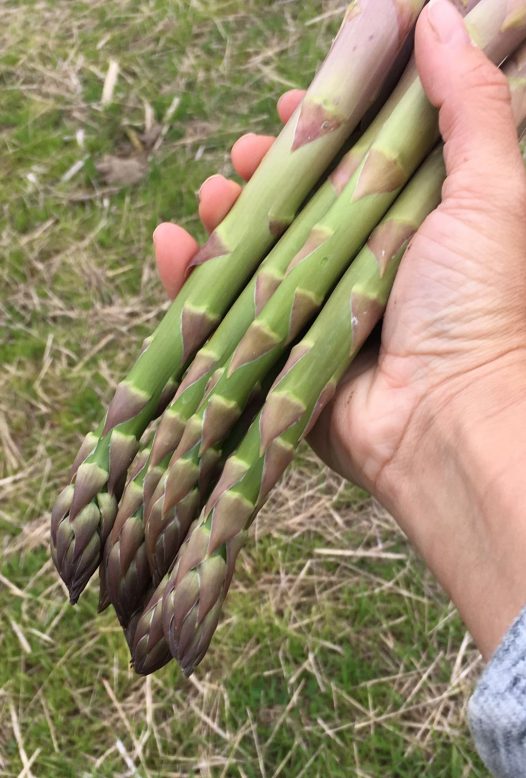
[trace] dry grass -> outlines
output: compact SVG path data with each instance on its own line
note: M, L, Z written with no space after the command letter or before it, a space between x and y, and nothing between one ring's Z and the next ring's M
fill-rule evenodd
M275 130L273 102L284 87L304 85L328 42L343 4L336 2L281 0L147 0L27 0L3 5L0 38L3 106L0 110L0 150L5 178L1 184L0 263L0 517L2 560L0 568L0 776L292 776L421 776L464 778L483 775L465 726L465 705L479 667L479 657L458 620L387 514L364 495L323 469L305 449L261 515L249 547L241 560L226 614L207 660L189 683L172 666L144 681L129 670L124 642L110 614L95 618L96 592L92 587L76 609L70 608L48 558L48 508L82 433L96 424L101 407L160 312L162 297L151 259L150 234L158 220L176 217L195 230L195 193L202 178L218 169L230 173L227 148L242 129Z

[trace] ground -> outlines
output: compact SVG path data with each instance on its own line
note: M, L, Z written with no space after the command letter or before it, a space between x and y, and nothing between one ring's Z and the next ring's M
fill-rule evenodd
M161 0L9 0L3 7L0 47L1 106L0 337L0 776L229 776L275 778L282 776L477 778L486 775L475 754L466 725L465 705L481 667L479 656L451 606L406 543L390 517L365 494L322 469L306 447L263 512L240 561L225 616L208 656L192 680L185 680L174 664L145 681L131 671L125 643L111 612L96 617L97 589L93 584L75 609L69 606L48 554L49 509L83 433L95 427L114 387L166 306L154 267L150 235L158 221L176 219L202 237L195 215L198 184L215 171L231 174L228 149L242 130L277 131L275 100L285 88L306 86L342 15L342 3L319 0Z

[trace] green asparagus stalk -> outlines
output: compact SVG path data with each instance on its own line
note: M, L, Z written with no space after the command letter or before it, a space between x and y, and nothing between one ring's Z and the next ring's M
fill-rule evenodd
M188 604L188 598L194 602L198 596L204 610L206 637L203 641L203 648L207 646L218 620L222 599L217 590L218 585L225 594L234 569L235 559L243 541L244 529L236 525L237 533L233 538L226 541L225 548L212 549L204 562L199 566L191 564L184 578L179 582L179 566L188 562L188 555L195 556L196 539L199 535L199 524L195 522L189 534L189 538L171 576L165 576L146 609L136 633L136 639L133 647L134 665L138 672L145 673L152 672L159 666L156 658L159 653L165 663L170 655L162 628L162 610L160 603L170 580L170 585L177 581L175 593L166 594L165 608L169 608L173 619L179 614L178 622L185 623L191 630L196 626L185 618L192 606ZM238 479L249 470L251 460L260 462L260 439L258 425L253 425L237 453L229 459L222 478L211 499L211 503L221 504L229 499L227 489L235 487ZM384 285L389 284L398 256L387 263L385 251L393 249L393 240L400 239L407 243L408 229L402 218L398 223L391 219L394 229L377 232L389 237L389 242L378 246L377 251L381 252L386 270L380 280ZM347 321L347 337L341 340L333 338L329 339L329 345L340 346L337 364L343 370L346 365L347 351L351 352L350 343L352 332ZM329 305L339 317L341 313L338 301L331 298L319 318L330 317ZM380 274L375 256L363 263L374 279ZM207 598L203 598L200 590L206 585L215 603L210 608ZM422 187L415 189L412 183L416 203L422 207ZM323 331L321 352L325 356L326 335ZM410 199L408 211L413 219L413 201ZM428 206L430 210L438 199L437 195ZM183 665L188 673L191 669L190 665ZM344 283L343 280L334 295L338 293ZM440 191L440 178L435 190ZM203 636L203 628L201 624L199 634ZM335 322L330 321L331 331ZM349 311L346 299L345 310ZM319 371L315 368L317 378Z
M319 412L333 394L339 380L382 315L399 263L411 236L440 201L444 172L441 149L431 156L397 200L342 279L308 333L292 351L287 363L270 392L260 415L236 452L226 463L222 476L200 518L182 548L177 565L169 578L163 597L164 634L172 654L180 663L185 674L191 674L206 651L218 621L223 601L233 574L235 561L246 532L265 497L292 458L296 445L316 419ZM327 337L328 333L336 333L338 337Z
M227 461L221 478L200 519L192 529L169 578L163 597L164 634L173 656L177 658L186 674L190 674L204 656L218 621L222 605L232 578L236 558L246 532L269 493L292 459L298 443L310 430L333 395L340 380L383 313L398 266L411 237L439 201L445 173L440 146L429 158L400 196L338 285L308 333L292 351L288 361L269 394L262 411L235 454ZM525 45L505 69L510 80L517 127L521 127L526 119L526 70L524 63ZM338 338L326 336L337 331Z
M252 323L224 368L215 372L213 388L188 422L165 477L158 484L150 505L158 509L159 502L164 512L170 511L194 487L199 475L201 458L208 448L220 443L242 411L254 381L261 379L322 305L325 297L372 230L438 138L436 111L428 102L419 79L415 76L357 169L331 208L312 230L304 246L288 265L285 277L260 313ZM485 0L468 16L474 33L498 60L506 55L526 26L518 33L501 30L504 8L493 0Z
M71 602L75 602L99 563L103 544L111 528L108 505L120 497L128 468L138 448L138 440L151 418L167 382L180 374L185 364L218 323L248 278L277 237L291 224L299 207L372 103L415 22L425 0L355 0L348 7L339 35L301 105L286 126L232 210L194 259L193 272L125 380L120 383L107 413L103 430L96 449L78 469L73 482L60 495L53 510L51 539L55 563L69 589ZM356 52L350 67L349 52Z

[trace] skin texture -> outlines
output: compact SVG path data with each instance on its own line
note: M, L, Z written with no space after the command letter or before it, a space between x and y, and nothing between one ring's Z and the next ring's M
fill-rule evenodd
M310 437L313 447L332 468L370 490L392 513L455 603L485 657L489 657L526 601L526 569L520 552L526 543L526 519L521 491L526 455L526 176L520 157L505 78L469 41L461 18L445 0L436 0L421 13L416 32L417 66L428 97L439 110L448 174L440 207L425 221L404 257L386 313L379 349L371 349L357 361ZM169 295L175 295L198 244L176 224L159 225L153 237L160 276ZM214 175L201 186L199 215L209 231L225 216L240 191L238 184ZM249 135L238 140L231 153L236 173L248 180L267 151L273 139ZM303 94L296 90L281 97L278 114L286 122Z

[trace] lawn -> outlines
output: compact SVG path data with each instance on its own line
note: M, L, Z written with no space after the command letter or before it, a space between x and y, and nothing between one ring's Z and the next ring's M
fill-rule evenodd
M96 616L97 588L93 583L76 608L70 607L50 561L48 547L49 509L84 432L95 427L112 390L166 306L154 266L150 236L158 221L176 219L203 238L195 216L199 182L216 171L231 174L228 150L242 130L274 132L279 128L274 104L283 89L306 86L338 25L343 3L321 0L19 0L3 5L0 33L0 198L0 364L0 776L93 776L330 777L481 778L486 774L474 752L465 720L466 704L481 667L479 656L455 613L384 510L361 491L322 469L305 447L262 514L242 556L224 618L208 656L192 679L184 680L174 663L147 680L132 673L124 640L110 611Z

